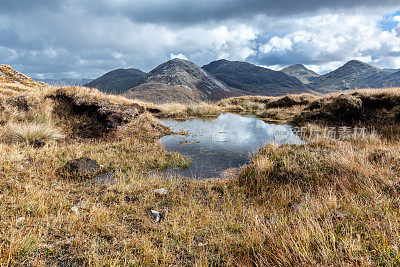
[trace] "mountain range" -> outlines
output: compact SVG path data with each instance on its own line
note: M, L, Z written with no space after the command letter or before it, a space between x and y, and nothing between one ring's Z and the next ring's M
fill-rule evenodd
M179 59L174 59L160 65L148 73L135 69L121 69L112 71L86 85L90 87L95 87L107 93L123 94L127 97L156 102L167 102L171 101L186 102L211 101L238 95L250 95L279 96L288 94L311 93L327 93L354 89L395 87L400 86L400 71L392 70L384 70L356 60L352 60L335 70L324 75L320 75L300 64L291 65L279 71L272 70L245 62L231 61L223 59L211 62L201 68L190 61Z
M309 85L312 89L318 92L325 93L364 88L383 88L400 86L400 73L383 70L357 60L351 60L341 67L329 73L310 79L311 83Z
M234 96L246 95L247 93L227 85L217 79L195 64L189 61L181 59L173 59L160 65L154 69L135 86L128 90L123 95L129 98L135 98L160 103L175 101L184 103L206 101L212 101Z
M290 76L283 72L271 70L266 68L257 66L249 63L236 61L223 60L214 61L202 68L224 83L232 87L240 89L249 94L260 95L278 96L280 95L302 93L309 91L309 88L298 79L296 77Z

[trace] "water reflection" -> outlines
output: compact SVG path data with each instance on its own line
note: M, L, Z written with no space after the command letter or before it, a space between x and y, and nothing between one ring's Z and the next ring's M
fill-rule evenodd
M178 135L164 136L161 141L168 151L172 151L187 155L192 159L193 163L188 169L175 170L173 171L185 176L201 179L207 178L218 177L221 172L229 168L235 168L247 163L252 154L256 153L258 149L268 143L288 144L302 144L304 143L298 136L293 133L291 125L284 125L268 124L261 120L251 117L246 117L234 114L227 113L221 114L218 118L209 120L197 119L193 119L182 122L171 120L160 120L175 131L182 131L187 130L190 134L186 136Z

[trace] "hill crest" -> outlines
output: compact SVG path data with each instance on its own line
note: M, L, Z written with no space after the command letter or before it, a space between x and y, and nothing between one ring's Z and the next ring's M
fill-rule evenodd
M37 86L45 86L46 84L42 82L39 82L35 81L29 77L13 69L11 66L2 64L4 65L0 65L0 83L8 83L21 84L23 85L32 87Z

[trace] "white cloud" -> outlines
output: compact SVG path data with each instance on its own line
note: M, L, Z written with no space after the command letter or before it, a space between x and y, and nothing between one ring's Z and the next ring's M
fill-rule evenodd
M294 18L289 21L281 22L276 20L275 24L281 24L281 31L285 32L284 34L276 35L271 38L263 45L259 47L258 56L265 65L280 65L282 66L297 63L309 64L313 70L320 72L325 72L341 65L348 60L355 59L380 65L383 61L392 67L397 67L396 59L400 50L400 42L395 33L385 31L379 27L379 22L380 16L357 15L345 14L326 14L309 17L299 18L301 19ZM282 28L282 24L287 24L288 28ZM272 29L275 25L267 25Z
M171 53L170 55L170 59L176 59L174 58L188 60L188 58L184 55L182 53L176 54Z

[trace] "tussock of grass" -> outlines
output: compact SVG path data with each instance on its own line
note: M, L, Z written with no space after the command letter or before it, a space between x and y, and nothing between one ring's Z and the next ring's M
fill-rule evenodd
M38 124L16 123L9 123L3 127L1 136L3 141L9 143L20 143L31 144L39 141L47 143L53 142L61 140L65 137L59 129L50 124Z
M327 140L310 141L308 146L266 146L248 167L244 168L237 181L258 205L265 217L259 223L259 234L265 238L264 244L257 253L270 264L311 265L374 264L399 264L400 256L398 248L400 240L399 235L398 199L400 195L398 190L400 169L399 144L389 143L372 137L365 140L350 140L337 143Z
M179 118L183 119L192 117L205 116L216 116L222 113L224 111L220 107L214 104L210 103L206 103L192 104L188 105L177 103L170 103L166 104L161 104L157 106L161 112L156 116L166 118Z

